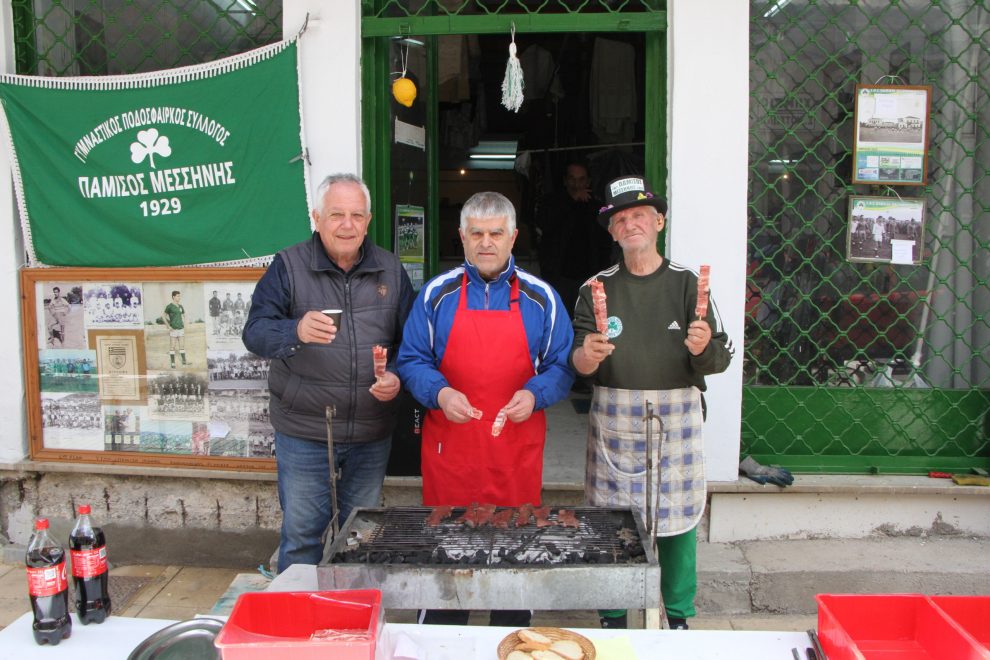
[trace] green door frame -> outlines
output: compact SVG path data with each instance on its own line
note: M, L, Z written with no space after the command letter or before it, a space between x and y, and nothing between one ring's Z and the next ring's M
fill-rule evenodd
M578 14L515 14L416 16L397 18L363 17L362 22L362 173L372 195L374 215L380 219L369 229L373 241L387 249L392 249L392 203L390 197L390 146L387 136L392 135L389 123L391 98L388 66L389 38L414 35L428 38L428 65L431 71L436 71L436 39L440 35L505 33L507 38L513 26L518 33L600 32L642 32L645 36L645 89L654 92L644 96L645 175L665 197L668 174L666 122L667 94L666 49L666 11L653 12ZM426 133L430 195L426 210L428 239L426 277L434 276L438 258L438 245L435 239L438 228L438 183L437 138L438 112L435 102L428 106ZM436 75L430 75L427 99L436 99Z

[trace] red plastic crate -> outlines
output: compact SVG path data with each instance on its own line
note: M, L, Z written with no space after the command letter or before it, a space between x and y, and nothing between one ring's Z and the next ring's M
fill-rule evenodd
M990 659L990 596L930 596L929 599L986 650L986 658Z
M815 597L818 603L818 633L824 651L830 660L987 660L983 649L953 621L926 597L921 595L876 595L822 594Z
M295 592L255 592L242 594L238 599L227 622L215 640L224 660L301 660L333 658L337 660L374 660L376 645L383 621L381 606L381 592L377 590L350 590L345 591ZM337 639L312 639L313 633L326 630L356 632L360 638L344 641Z

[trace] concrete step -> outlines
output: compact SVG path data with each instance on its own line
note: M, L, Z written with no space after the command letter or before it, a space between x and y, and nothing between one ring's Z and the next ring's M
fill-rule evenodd
M821 593L908 593L973 595L990 593L990 539L959 536L930 536L889 538L758 541L726 543L699 543L698 562L699 591L696 601L700 616L716 617L765 614L807 615L817 611L814 595Z

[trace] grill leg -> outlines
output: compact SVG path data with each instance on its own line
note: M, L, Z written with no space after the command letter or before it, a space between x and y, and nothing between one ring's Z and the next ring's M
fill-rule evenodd
M656 630L661 628L661 622L665 620L665 617L661 617L661 610L658 608L650 608L645 610L644 611L644 629Z

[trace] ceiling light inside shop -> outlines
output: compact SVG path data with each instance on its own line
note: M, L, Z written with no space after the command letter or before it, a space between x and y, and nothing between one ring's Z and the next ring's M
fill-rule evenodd
M512 169L517 154L518 140L482 140L475 146L469 149L468 155L471 169Z

